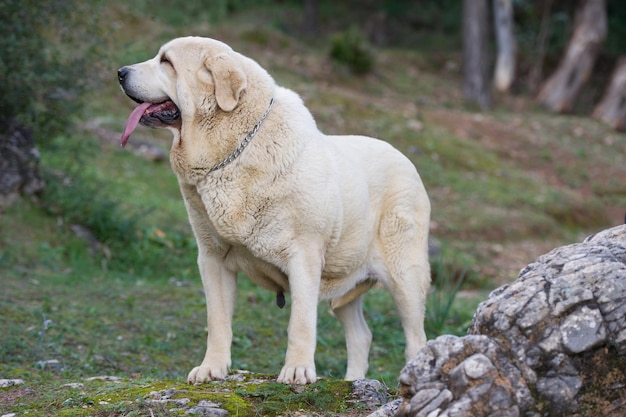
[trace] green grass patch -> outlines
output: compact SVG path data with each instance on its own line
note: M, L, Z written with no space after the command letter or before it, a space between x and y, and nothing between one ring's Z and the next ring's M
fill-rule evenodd
M48 190L33 201L22 201L0 213L0 335L0 377L25 379L26 385L0 390L1 411L35 415L168 415L168 406L147 402L150 392L174 388L196 402L204 398L220 403L234 415L344 414L346 385L341 381L347 365L343 329L324 302L319 305L316 368L323 380L300 391L272 382L283 365L290 305L281 310L275 306L275 294L261 290L241 274L234 321L233 368L252 371L263 381L257 386L239 386L233 381L189 388L184 382L188 371L202 360L206 346L206 310L196 263L196 249L176 180L167 164L147 162L115 145L77 131L51 137L37 137ZM505 256L510 243L537 240L570 243L573 237L610 225L604 211L626 206L626 191L622 181L626 165L625 137L581 116L555 117L532 108L526 112L504 106L479 117L463 104L456 57L442 31L423 35L439 44L411 50L378 48L370 51L376 64L368 74L356 78L329 62L330 39L322 36L307 41L297 37L291 17L299 10L295 3L258 9L248 1L223 1L211 10L176 3L156 8L147 0L133 6L110 1L98 22L107 21L107 60L93 68L107 75L108 84L93 87L82 116L97 119L104 128L121 131L133 103L121 93L114 77L118 67L153 57L161 43L175 36L194 34L219 38L263 64L279 83L300 92L323 132L335 134L363 134L386 139L407 155L417 167L429 193L433 206L431 234L442 242L442 256L432 260L433 286L427 303L426 335L464 334L477 304L484 299L498 277L481 274L481 266L493 263L493 254L483 249L498 244ZM368 376L395 388L404 360L404 337L397 311L388 292L375 287L365 298L365 315L374 337ZM167 149L170 136L141 128L135 133ZM84 381L95 375L122 376L121 382ZM80 235L76 225L86 229L91 237ZM63 386L75 382L84 383L80 389Z

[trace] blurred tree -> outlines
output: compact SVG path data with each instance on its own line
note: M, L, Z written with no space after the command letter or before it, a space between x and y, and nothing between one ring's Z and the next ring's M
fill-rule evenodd
M590 76L601 47L607 36L607 16L605 0L585 0L580 2L576 15L574 31L564 56L559 66L555 72L543 85L537 99L549 109L556 112L567 112L572 110L581 89Z
M529 89L532 94L536 92L543 77L543 65L546 52L546 47L550 25L550 16L553 0L545 0L542 9L541 23L537 37L534 62L531 68L528 80Z
M319 30L318 17L318 0L304 0L305 9L304 12L304 33L311 35L317 34Z
M610 81L600 102L596 107L593 113L594 118L604 121L616 130L626 131L626 55L623 55L618 61Z
M489 108L491 103L489 76L488 11L488 5L487 0L463 0L463 56L464 92L465 98L469 101L477 104L481 109L485 110Z
M494 10L494 22L498 51L494 76L494 84L498 91L505 92L509 90L515 78L516 56L516 42L514 33L513 4L513 0L493 0Z
M100 2L83 2L79 0L51 0L44 2L36 0L0 0L0 73L2 77L0 84L0 129L6 129L10 122L14 120L31 127L36 137L44 135L49 137L66 130L71 124L73 117L83 107L78 96L99 77L97 66L103 57L100 47L104 45L103 38L97 33L98 25L94 24Z

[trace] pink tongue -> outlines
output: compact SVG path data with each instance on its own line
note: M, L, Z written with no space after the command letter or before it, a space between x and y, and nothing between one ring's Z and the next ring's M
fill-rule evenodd
M149 107L153 104L147 102L141 104L132 111L126 122L124 130L121 139L121 146L124 148L130 136L137 126L142 116L148 107Z

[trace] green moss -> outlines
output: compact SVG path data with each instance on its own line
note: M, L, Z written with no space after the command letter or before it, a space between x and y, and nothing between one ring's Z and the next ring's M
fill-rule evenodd
M351 383L343 380L323 379L313 384L302 386L293 386L276 383L274 375L244 373L236 380L211 382L203 385L191 386L179 381L147 381L113 382L95 381L89 382L79 389L60 389L63 395L55 395L55 400L47 404L46 409L56 415L62 416L83 415L94 415L101 416L122 413L126 415L143 415L149 409L158 415L158 411L168 412L176 407L183 412L203 400L215 403L234 416L276 416L291 412L324 413L339 413L355 407L350 403ZM180 406L173 403L156 404L149 401L152 397L150 392L168 391L170 400L189 399L188 403ZM35 409L42 410L41 403Z
M283 414L288 411L310 410L314 411L337 412L345 411L347 407L346 401L351 391L351 383L342 380L323 379L313 384L301 387L297 387L271 382L267 382L260 384L248 384L240 387L234 391L243 397L248 398L254 402L257 415L272 416Z

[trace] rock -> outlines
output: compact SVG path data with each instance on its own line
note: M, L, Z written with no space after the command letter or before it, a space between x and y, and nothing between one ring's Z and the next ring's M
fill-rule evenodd
M352 397L354 397L356 402L363 404L368 409L374 410L387 402L388 394L388 390L382 383L377 380L365 379L354 380L352 384Z
M18 385L22 385L24 384L24 380L20 379L0 379L0 388L5 388L14 386Z
M121 382L123 379L121 377L105 375L101 375L103 376L97 376L85 378L86 381L97 381L116 382Z
M396 415L397 410L402 402L402 399L396 399L385 404L380 408L373 413L368 415L367 417L392 417Z
M84 385L83 383L75 382L71 382L73 383L69 383L61 385L61 387L73 389L80 389L84 387Z
M46 360L38 361L37 364L40 368L44 369L53 370L61 370L63 369L63 365L59 360L55 359L49 359L51 360Z
M33 195L43 190L45 184L39 174L39 168L40 155L35 146L31 131L17 122L12 121L5 125L0 125L0 209L7 207L21 196L28 195Z
M88 250L91 256L95 256L99 253L102 253L107 259L111 259L111 252L109 248L101 243L90 230L83 226L78 224L70 224L70 230L87 245Z
M626 225L607 230L592 236L579 243L555 249L522 270L517 280L492 292L487 300L479 305L467 335L463 337L445 336L429 341L413 360L406 365L400 376L402 400L396 416L478 417L483 416L626 416L626 262ZM387 416L380 410L372 416Z
M444 335L430 342L421 350L413 361L409 362L400 375L401 393L404 400L398 409L397 416L427 416L439 409L438 415L478 416L496 412L501 416L518 415L519 411L532 403L532 398L521 372L504 352L497 342L486 336L476 335L461 337Z
M204 400L200 400L197 405L188 409L185 414L197 416L210 417L228 417L229 413L225 410L218 407L221 405Z
M188 390L178 390L174 388L163 390L150 392L146 397L145 402L149 404L166 404L176 406L169 411L173 413L184 412L188 415L211 417L228 417L230 413L219 407L222 405L206 400L200 400L196 405L186 406L192 401L185 396Z

